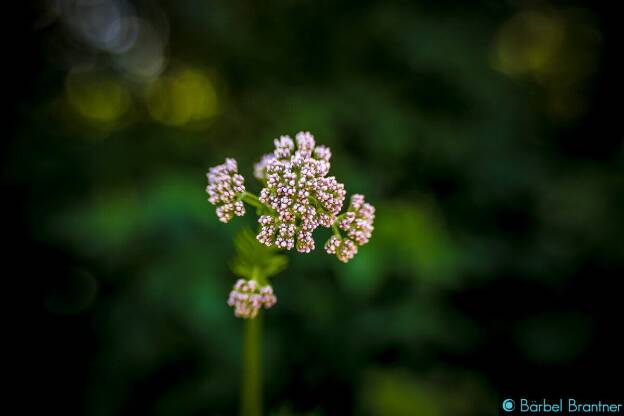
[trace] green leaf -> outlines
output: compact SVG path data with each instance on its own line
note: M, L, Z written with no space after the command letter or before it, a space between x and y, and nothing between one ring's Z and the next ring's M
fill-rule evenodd
M288 261L287 256L280 254L278 249L274 247L268 247L259 243L254 234L250 229L244 227L235 238L235 247L237 253L231 265L231 270L236 275L248 279L255 279L261 281L275 275L283 270L287 267Z

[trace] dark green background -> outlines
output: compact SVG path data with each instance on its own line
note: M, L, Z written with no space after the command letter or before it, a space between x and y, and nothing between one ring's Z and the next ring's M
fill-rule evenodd
M351 193L363 193L378 210L373 238L347 266L318 249L309 255L289 253L290 267L273 280L279 303L265 315L264 366L266 412L277 415L498 415L502 398L575 396L594 400L621 397L621 388L604 378L622 371L620 282L624 265L622 237L624 199L622 134L609 129L617 110L608 100L616 94L610 62L618 40L610 32L612 11L574 2L215 1L133 2L166 42L163 71L151 79L138 79L117 63L119 56L87 45L43 1L22 10L12 37L16 52L5 55L15 74L4 82L15 89L11 134L3 142L4 217L11 247L4 277L24 284L27 299L14 315L23 333L23 375L29 396L22 406L44 406L49 414L120 415L229 415L238 412L242 325L225 302L235 277L227 267L234 254L233 237L244 226L255 226L251 213L226 225L219 223L205 195L206 171L227 157L236 157L249 189L258 192L251 165L272 147L272 138L308 129L334 152L332 171ZM187 73L197 82L164 100L165 109L150 110L150 87L171 84ZM191 120L193 98L214 90L217 104ZM330 233L319 229L314 235L320 247Z

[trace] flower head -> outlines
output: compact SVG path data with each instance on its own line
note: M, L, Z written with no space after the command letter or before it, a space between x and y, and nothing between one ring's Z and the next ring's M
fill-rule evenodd
M365 202L363 195L355 194L351 198L351 203L349 208L345 214L343 219L339 222L339 227L343 230L347 232L348 237L356 242L359 246L366 244L369 240L372 234L375 215L375 208L370 204Z
M301 252L309 252L315 248L312 232L319 226L331 227L342 207L346 193L343 185L332 176L328 177L331 153L327 147L316 146L314 138L309 132L301 132L296 135L296 143L288 136L282 136L274 141L275 147L272 157L263 158L265 165L266 184L260 194L259 200L270 208L272 212L259 218L261 229L257 237L258 241L268 246L274 245L288 250L295 248Z
M349 208L338 220L338 228L346 232L347 236L343 237L338 235L334 235L325 243L325 249L327 253L335 255L341 261L346 263L357 253L358 247L367 243L371 237L374 228L373 224L375 216L375 208L364 201L364 196L359 194L353 194Z
M234 313L236 317L247 318L255 318L261 307L268 309L274 305L278 301L271 286L267 285L262 287L254 280L239 279L234 286L227 301L228 305L234 308Z
M243 176L239 174L236 160L228 158L223 164L210 168L207 177L209 183L206 190L209 196L209 202L217 206L216 211L219 220L226 223L232 219L234 215L241 216L245 214L244 204L239 200L239 196L245 191L244 180Z
M328 254L332 254L336 256L342 262L346 263L350 260L357 254L358 248L356 244L351 240L347 238L342 238L336 235L332 235L326 243L324 248Z

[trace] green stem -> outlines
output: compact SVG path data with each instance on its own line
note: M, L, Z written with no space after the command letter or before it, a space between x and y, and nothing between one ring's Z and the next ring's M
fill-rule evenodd
M265 214L266 213L270 213L274 214L274 211L268 206L260 201L256 195L246 191L245 191L237 198L240 200L256 208L259 215Z
M342 238L342 237L337 225L336 226L337 221L332 224L332 228L333 232L337 237Z
M249 192L245 191L244 191L239 198L244 202L255 207L260 209L265 208L265 205L261 202L257 196Z
M249 319L245 319L244 328L243 351L243 364L241 400L242 401L241 412L241 416L262 416L262 387L261 364L261 343L262 321L262 314L259 312L255 318ZM257 269L254 269L252 276L255 281L261 280Z

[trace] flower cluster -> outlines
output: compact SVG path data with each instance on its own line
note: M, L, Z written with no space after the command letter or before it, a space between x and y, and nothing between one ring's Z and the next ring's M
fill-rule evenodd
M300 252L309 252L316 247L311 233L319 226L331 227L342 207L346 193L344 185L338 182L335 177L326 175L329 173L331 153L328 147L316 145L314 138L309 132L301 132L296 135L296 143L288 136L282 136L274 141L275 147L272 157L265 155L260 163L256 165L256 172L262 177L266 179L266 183L260 194L259 200L271 209L271 213L260 217L258 221L261 228L257 238L263 244L289 250L295 248Z
M336 255L339 260L346 263L354 257L358 249L356 244L351 240L347 238L342 238L337 235L332 235L326 243L324 248L328 254Z
M375 208L370 204L365 202L363 195L355 194L351 198L351 202L349 208L339 223L339 227L343 230L347 232L348 237L356 242L359 246L366 244L369 240L372 234L375 215Z
M254 280L239 279L234 286L227 301L228 305L234 308L235 317L248 318L255 318L258 312L261 307L268 309L274 305L278 301L270 284L262 287Z
M244 179L242 175L238 174L237 162L233 159L227 158L223 164L211 168L207 175L209 183L206 190L209 196L208 201L217 206L216 211L218 218L222 222L227 223L232 219L234 215L241 216L245 214L244 204L238 198L245 192Z
M365 202L363 195L357 194L353 194L350 205L346 213L342 214L338 220L338 227L347 233L347 237L342 237L334 234L325 244L325 249L327 253L335 255L340 260L346 263L357 253L358 247L367 243L371 237L374 228L373 224L375 216L375 208L370 204Z
M254 167L254 176L262 183L263 187L258 198L246 191L243 177L238 172L237 162L233 159L226 159L225 163L211 168L207 175L209 183L207 189L210 203L217 206L216 212L220 221L227 223L235 216L245 215L244 202L254 206L258 213L259 232L255 237L259 242L267 246L307 253L315 249L312 233L320 226L333 229L333 234L324 247L327 253L334 255L345 264L357 254L359 246L366 244L372 236L375 208L365 201L363 195L356 194L352 196L348 210L340 215L346 195L344 185L338 182L334 176L329 176L331 152L328 147L317 145L313 136L308 132L300 132L292 139L288 136L282 136L274 141L275 148L273 152L265 155ZM228 304L233 307L237 317L248 318L256 317L261 307L269 308L277 302L271 285L261 285L255 280L239 279L229 295Z

